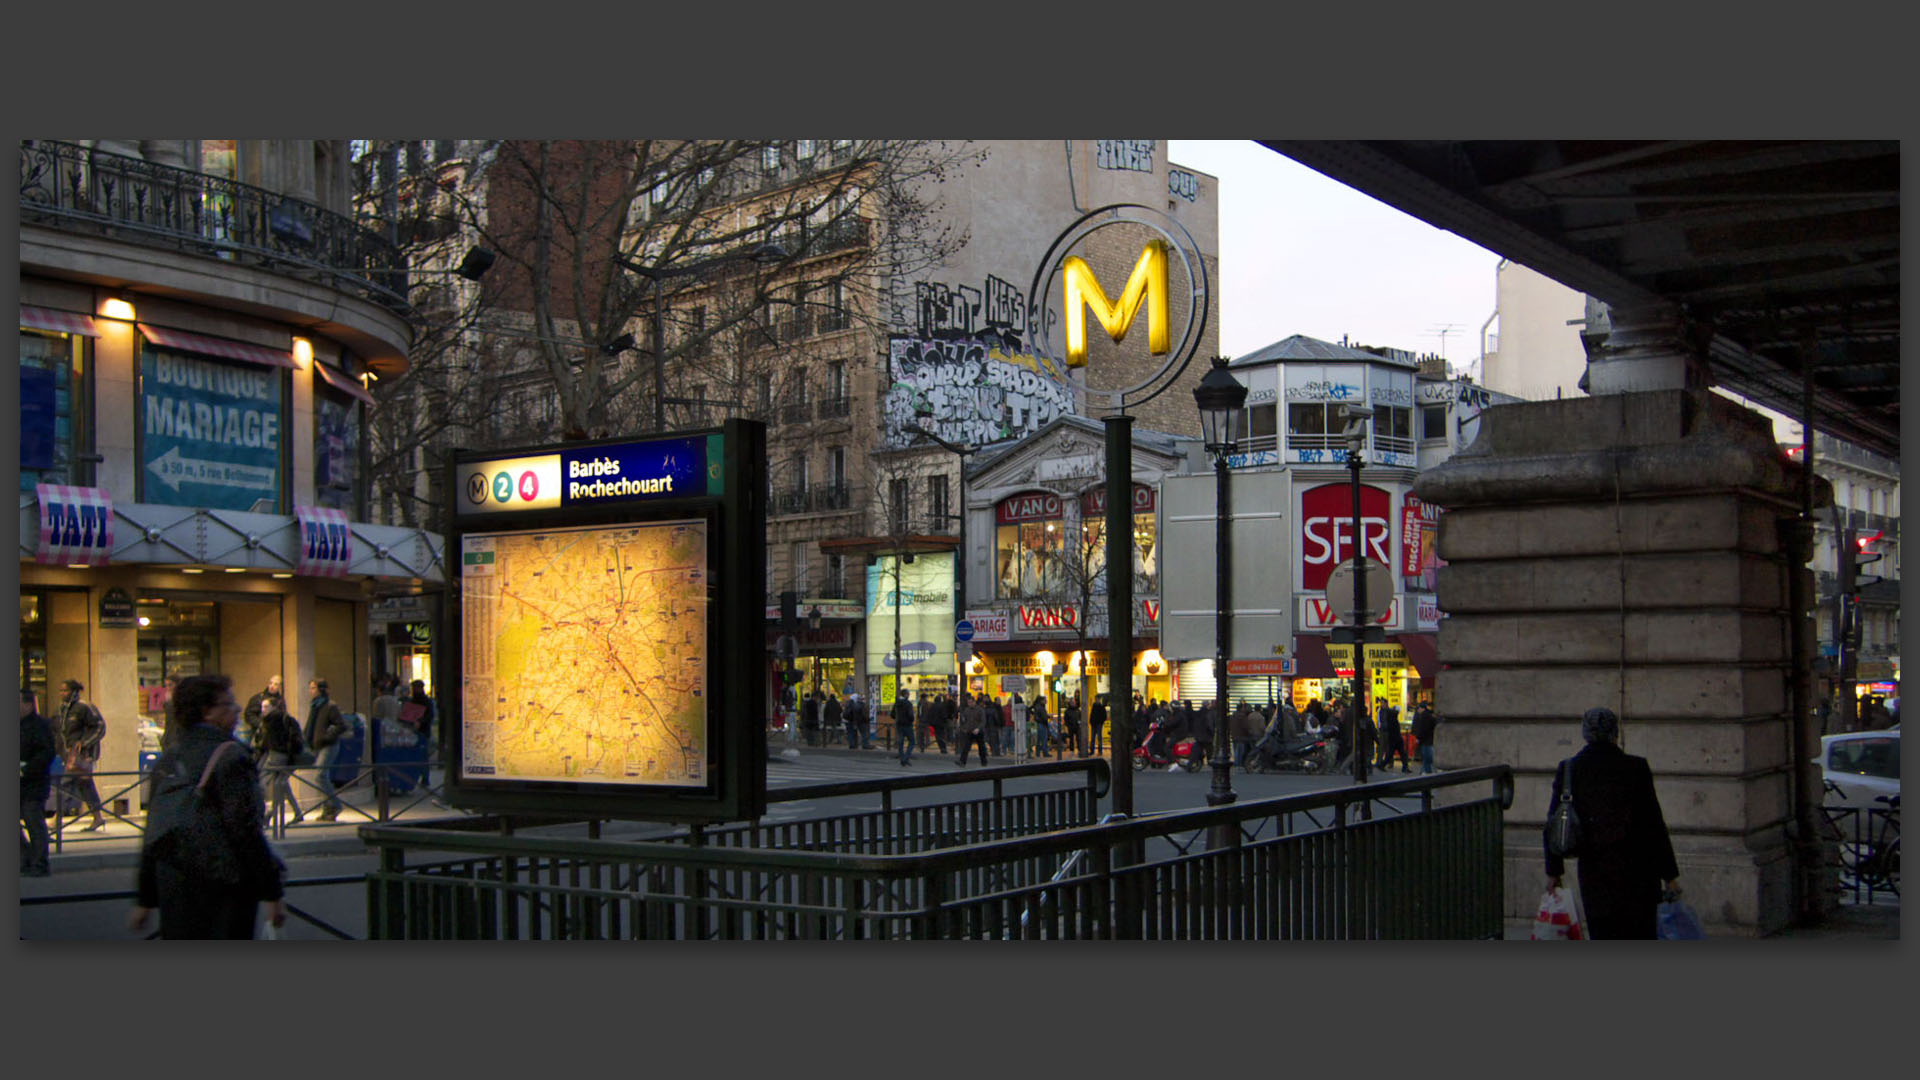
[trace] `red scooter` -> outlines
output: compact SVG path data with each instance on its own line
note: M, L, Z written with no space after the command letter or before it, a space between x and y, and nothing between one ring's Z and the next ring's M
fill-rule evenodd
M1156 719L1149 727L1145 737L1133 750L1132 763L1135 771L1143 771L1150 767L1159 768L1169 767L1183 769L1189 772L1199 772L1205 763L1205 750L1194 737L1187 737L1168 747L1164 719Z

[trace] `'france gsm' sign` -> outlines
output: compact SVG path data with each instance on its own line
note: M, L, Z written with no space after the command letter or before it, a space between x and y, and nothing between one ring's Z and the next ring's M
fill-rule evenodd
M1302 590L1323 591L1329 575L1337 564L1353 558L1352 488L1348 483L1330 483L1304 491L1301 496ZM1385 490L1367 485L1361 485L1363 555L1391 566L1389 495Z

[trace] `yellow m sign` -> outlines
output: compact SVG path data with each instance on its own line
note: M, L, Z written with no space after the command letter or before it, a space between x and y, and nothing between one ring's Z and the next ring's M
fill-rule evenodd
M1126 283L1118 303L1110 302L1089 265L1079 256L1070 256L1063 261L1066 352L1067 367L1083 366L1087 361L1086 312L1090 307L1096 319L1116 344L1124 339L1144 302L1148 307L1149 352L1156 356L1170 352L1169 301L1169 254L1165 241L1154 239L1145 246Z

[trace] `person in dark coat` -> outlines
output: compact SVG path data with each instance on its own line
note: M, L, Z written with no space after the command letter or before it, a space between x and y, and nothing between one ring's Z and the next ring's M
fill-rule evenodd
M44 877L50 874L49 841L45 807L51 791L51 764L55 757L55 741L52 729L46 718L38 713L36 699L32 689L23 689L21 695L20 730L20 815L23 830L20 848L20 872L22 876Z
M200 675L181 680L176 696L176 714L182 729L178 745L164 752L153 770L156 776L180 775L196 782L223 745L238 749L222 754L212 770L205 796L216 812L239 871L237 882L207 881L143 848L136 882L138 898L127 920L130 931L142 931L155 908L160 911L160 935L170 939L252 939L259 904L265 901L272 926L284 925L282 865L265 838L257 771L249 755L232 737L242 713L227 675Z
M988 764L988 747L985 733L987 724L997 719L997 707L981 696L971 696L963 692L956 732L959 753L957 764L964 766L973 747L978 745L980 762L983 767Z
M1089 714L1089 739L1091 752L1095 757L1103 753L1103 732L1109 720L1106 695L1102 694L1096 697Z
M99 831L105 824L102 803L92 776L98 761L105 732L105 723L97 708L80 697L85 685L70 677L62 683L67 695L58 714L58 724L54 729L57 751L62 758L65 774L63 781L68 793L62 807L69 800L76 804L75 817L79 817L80 807L91 807L94 821L83 832Z
M1402 735L1399 710L1388 701L1383 700L1377 708L1377 730L1381 742L1377 766L1383 770L1389 768L1396 756L1400 759L1402 773L1411 772Z
M351 729L338 705L331 700L328 679L317 677L309 681L310 705L303 732L303 745L314 752L315 782L325 803L319 817L320 821L334 821L342 808L333 779L333 766L340 752L340 741Z
M1676 890L1677 864L1646 759L1626 754L1618 745L1618 717L1608 708L1593 708L1582 717L1582 733L1587 745L1557 770L1549 805L1549 816L1570 777L1574 810L1580 821L1580 848L1575 856L1588 936L1593 939L1656 939L1657 913L1663 890ZM1550 887L1560 886L1565 860L1546 849L1545 868Z
M915 742L914 723L915 719L913 706L907 693L897 689L891 712L894 728L894 735L897 740L900 764L904 767L909 765Z
M843 708L837 695L829 694L822 710L822 721L827 731L831 732L838 731L845 735ZM856 744L851 737L847 737L844 744L850 749L856 748Z
M1434 751L1433 747L1438 721L1431 702L1423 700L1416 709L1412 721L1412 734L1417 744L1417 752L1422 763L1422 774L1431 774L1434 770Z

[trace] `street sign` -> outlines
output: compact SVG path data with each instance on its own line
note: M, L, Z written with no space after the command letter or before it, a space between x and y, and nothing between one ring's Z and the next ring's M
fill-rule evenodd
M1395 598L1392 571L1386 564L1376 559L1368 558L1362 560L1369 609L1367 622L1379 621L1390 611ZM1331 571L1326 582L1325 594L1328 603L1341 613L1343 622L1350 622L1354 588L1354 573L1352 560L1342 562Z
M1227 661L1226 670L1229 676L1293 676L1295 662L1293 658L1259 658L1257 659L1231 659Z
M797 643L795 637L789 634L783 634L777 639L775 651L777 657L783 659L790 659L797 656Z
M956 662L963 665L972 658L972 648L971 644L963 640L956 645L955 656Z
M974 625L969 621L964 619L955 624L954 631L956 642L970 642L974 636Z

